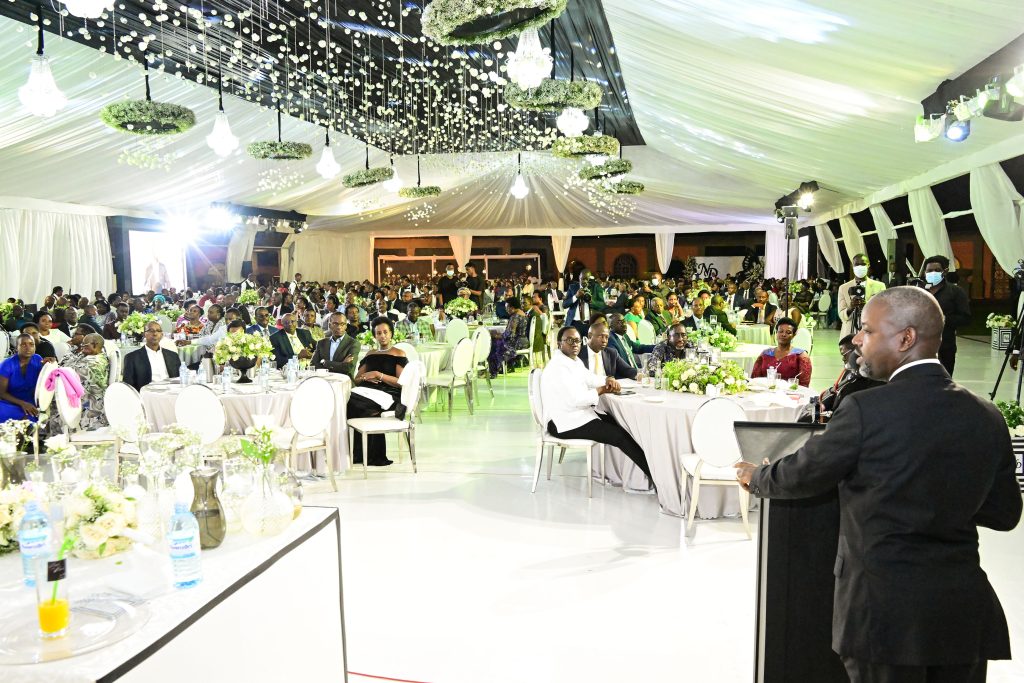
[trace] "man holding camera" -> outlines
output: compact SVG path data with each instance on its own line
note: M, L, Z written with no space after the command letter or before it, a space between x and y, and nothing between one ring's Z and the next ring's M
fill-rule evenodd
M564 305L566 312L565 325L576 327L582 337L586 335L586 329L591 313L595 311L603 311L605 307L604 289L599 285L591 272L584 270L579 274L579 280L569 285L566 294Z
M949 261L945 256L938 255L927 258L924 264L926 288L937 300L944 316L944 325L941 344L938 353L938 359L949 374L953 375L957 348L956 341L956 329L960 326L968 324L971 316L969 299L965 291L947 280Z
M840 336L844 337L848 335L857 333L861 327L861 313L867 301L877 294L886 289L885 284L869 277L870 268L868 260L865 254L856 254L852 260L852 268L854 275L854 279L840 286L838 292L838 313L842 323Z

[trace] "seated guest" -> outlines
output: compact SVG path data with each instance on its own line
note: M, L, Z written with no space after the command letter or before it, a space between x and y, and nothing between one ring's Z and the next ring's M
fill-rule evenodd
M397 312L393 311L389 308L390 304L386 299L382 297L375 302L374 306L374 310L377 317L387 317L394 323L398 321L398 316Z
M655 346L648 360L646 369L648 373L652 374L670 360L681 360L685 358L685 351L689 345L685 326L678 323L669 327L667 340Z
M729 321L725 300L721 295L716 295L712 297L710 306L706 308L704 315L704 319L710 324L712 320L717 320L720 328L734 335L737 335L737 330Z
M325 307L321 315L321 326L325 333L330 330L330 320L335 312L341 312L340 307L340 303L337 296L333 295L327 295L325 302Z
M646 314L645 319L653 325L656 335L660 337L666 330L668 326L668 322L664 316L665 308L664 301L659 297L655 297L651 303L650 309Z
M47 312L41 311L36 316L36 322L39 329L39 335L52 343L56 349L61 345L66 345L70 338L70 333L66 333L54 326L53 317Z
M294 313L287 313L281 318L282 330L270 337L277 369L285 366L290 358L296 357L301 361L311 359L315 345L308 330L297 328L297 322Z
M678 294L671 292L667 296L666 307L662 315L665 319L667 325L679 322L684 318L684 309L680 303Z
M505 301L506 309L509 315L505 330L499 338L495 339L488 359L491 377L496 377L498 372L503 366L515 361L518 350L527 349L530 344L528 334L528 320L523 312L519 303L515 298L510 298Z
M35 343L32 335L23 333L17 337L17 353L0 363L0 422L11 420L24 420L37 421L38 409L35 404L35 390L44 361L36 352Z
M414 297L413 292L407 288L406 290L402 291L400 299L394 303L394 309L401 313L406 313L407 315L408 307L413 303Z
M176 346L183 346L194 345L199 347L198 351L200 358L211 352L215 346L226 334L228 321L223 315L223 308L218 304L211 304L207 312L208 318L201 331L200 335L190 340L179 340L175 342ZM190 367L198 367L200 361L196 361Z
M397 418L402 419L405 414L405 407L400 404L401 390L399 379L408 360L404 352L393 347L394 323L387 317L381 316L372 320L371 327L378 348L369 352L360 362L354 380L356 385L347 404L347 414L349 418L380 416L384 410L395 410ZM385 466L393 463L386 456L386 440L383 434L367 436L367 466ZM355 435L353 447L355 463L363 463L362 439ZM374 391L359 391L366 388Z
M69 306L61 312L59 319L54 321L55 328L69 337L72 335L71 331L78 323L78 312L73 306Z
M277 328L271 325L270 316L270 312L268 308L262 306L255 309L254 316L254 324L245 329L246 333L251 334L259 334L267 338L278 332Z
M823 422L827 422L845 397L862 390L883 385L884 383L864 376L860 373L857 361L859 356L853 343L854 335L850 334L839 341L839 348L844 364L844 368L833 385L821 393L821 409Z
M773 327L776 314L777 307L769 302L769 298L767 292L762 289L756 289L755 301L747 311L745 315L744 320L749 323L767 324Z
M144 333L145 345L141 348L126 354L123 360L123 381L138 390L152 382L159 382L179 377L181 361L177 352L160 347L163 336L161 325L157 322L152 321L146 324Z
M766 377L766 370L771 367L776 368L778 377L783 380L791 381L796 379L801 386L808 387L810 382L812 369L810 357L805 350L790 346L798 327L791 318L781 318L775 326L776 347L767 349L756 359L751 375L753 378Z
M568 439L587 439L616 447L623 451L650 480L651 474L644 452L631 435L611 417L595 410L600 396L606 393L619 393L619 383L612 376L599 376L584 366L578 357L582 339L575 327L563 327L557 334L558 350L542 372L541 383L541 400L543 411L543 423L553 437Z
M62 368L74 371L78 376L85 394L81 397L81 413L78 429L85 431L92 430L107 426L107 420L104 411L104 394L109 383L109 361L103 352L104 340L99 334L88 334L83 339L79 353L69 353L60 364ZM58 411L52 409L46 430L51 437L63 433L65 425Z
M307 330L315 343L325 338L324 331L317 322L317 315L315 309L309 308L303 312L303 323L302 327Z
M707 324L704 319L705 307L703 300L699 297L694 299L690 307L692 315L682 318L680 322L684 325L685 328L695 330L704 328Z
M11 315L3 321L3 328L9 332L19 331L26 325L30 323L34 325L34 316L30 313L26 311L23 305L16 302L11 311Z
M98 306L93 304L85 305L83 312L84 313L82 321L89 324L97 333L101 332L104 326L104 316L100 314Z
M120 339L121 334L117 327L128 316L130 309L127 303L117 303L115 310L111 312L112 316L108 313L108 319L103 328L103 336L107 339L115 340Z
M361 333L368 329L368 323L362 321L361 316L362 310L355 304L347 304L345 310L345 314L347 322L347 334L355 338Z
M314 370L325 369L333 373L346 374L353 378L355 370L355 360L359 353L359 344L354 338L346 333L347 325L345 317L341 312L336 311L330 317L330 336L317 341L311 360L311 365Z
M633 339L637 339L639 332L638 323L645 319L646 312L646 300L644 296L638 295L632 299L629 311L624 315L624 320L627 325Z
M430 319L422 316L420 307L416 302L412 302L407 308L406 319L400 321L395 325L395 329L403 331L410 340L417 338L422 342L430 342L434 341L434 329L433 324Z
M22 332L31 335L35 343L36 352L43 360L51 359L57 361L55 349L52 344L47 340L40 337L38 332L38 328L34 322L25 324L22 328Z
M637 355L643 353L649 353L653 351L654 346L641 344L632 339L627 333L626 323L622 314L614 313L608 317L611 334L608 345L613 349L633 368L640 369L641 365Z
M637 375L637 369L628 364L616 351L608 347L610 334L606 323L602 321L591 324L588 331L587 343L583 345L579 353L579 359L592 373L598 376L609 376L615 379L628 379L635 380Z

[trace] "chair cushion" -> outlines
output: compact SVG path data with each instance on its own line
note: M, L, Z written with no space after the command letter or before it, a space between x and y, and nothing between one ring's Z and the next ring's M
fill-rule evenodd
M545 431L542 438L544 443L564 446L568 448L588 448L596 444L594 441L585 439L564 439L553 436L546 432Z
M376 433L405 431L409 429L410 423L403 420L399 420L395 418L354 418L347 421L348 426L359 432L366 433Z
M81 431L72 433L69 440L73 443L115 442L117 436L113 429L108 426L89 431Z
M702 480L736 481L736 474L737 470L732 466L720 467L716 467L705 464L701 469L700 476ZM684 469L689 475L693 476L697 466L701 459L698 455L692 454L681 456L681 461Z
M424 384L428 386L441 386L446 387L450 385L459 386L463 386L465 383L465 378L461 376L456 377L450 372L446 373L441 373L437 375L429 376L424 379Z

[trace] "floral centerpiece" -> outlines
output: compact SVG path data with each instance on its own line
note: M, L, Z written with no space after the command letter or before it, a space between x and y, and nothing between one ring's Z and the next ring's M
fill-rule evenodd
M356 337L357 341L363 346L371 347L375 346L375 339L373 333L369 329L360 333ZM404 330L396 328L393 334L392 340L396 343L404 341L407 339L407 335Z
M686 291L686 296L688 301L691 301L697 297L701 291L706 290L710 292L710 285L705 280L699 279L693 281L690 286Z
M166 306L159 310L159 314L164 316L174 323L185 315L184 309L176 306Z
M295 510L293 502L280 488L278 479L273 474L273 466L279 451L271 428L264 426L259 426L251 430L251 438L243 438L240 442L243 455L256 464L257 470L255 485L241 507L242 525L247 532L255 536L270 536L281 532L289 525L293 518Z
M252 306L260 305L260 297L257 290L250 288L242 292L239 296L237 302L243 305Z
M24 513L24 507L27 502L32 499L32 491L22 487L12 487L0 491L0 555L12 552L18 549L17 533Z
M733 361L724 361L719 364L702 364L694 361L674 360L666 363L662 369L666 388L673 391L705 395L709 385L719 386L722 392L728 394L737 394L747 390L747 378L741 366Z
M106 557L131 548L132 540L123 534L128 530L137 528L135 504L120 492L99 483L94 482L82 491L74 492L64 499L65 516L65 534L74 537L73 553L77 558L88 559Z
M145 332L145 327L148 323L157 321L157 315L136 312L132 312L122 321L118 324L117 329L119 333L134 336L140 336Z
M9 302L5 303L0 303L0 321L5 320L10 317L13 313L14 304Z
M460 318L464 318L471 314L475 313L478 309L477 303L469 299L457 297L445 304L445 310L446 314Z
M35 424L28 420L8 420L4 422L0 422L0 455L8 455L17 452L25 452L29 446L29 437Z
M986 319L986 328L991 329L1014 328L1016 321L1011 315L999 315L991 312Z
M724 352L732 351L736 349L738 345L738 340L736 336L723 329L712 330L706 327L689 332L688 337L691 342L706 341L708 345L719 349Z
M1012 438L1024 438L1024 410L1018 402L1014 401L997 401L996 404L1003 416L1006 422Z
M246 383L250 381L244 371L254 366L258 359L269 360L274 358L273 349L270 340L259 334L234 333L224 336L214 347L214 361L219 365L230 365L241 372L239 383Z
M794 294L799 293L803 291L803 284L797 281L788 283L788 289L789 293Z

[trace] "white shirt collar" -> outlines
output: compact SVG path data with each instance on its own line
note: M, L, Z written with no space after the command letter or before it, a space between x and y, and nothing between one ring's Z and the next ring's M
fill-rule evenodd
M891 382L894 377L908 368L925 364L940 364L940 360L933 358L928 358L915 361L908 363L897 368L890 376L888 381Z

